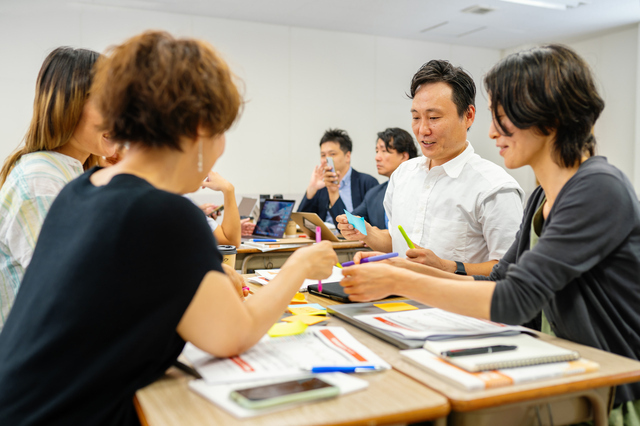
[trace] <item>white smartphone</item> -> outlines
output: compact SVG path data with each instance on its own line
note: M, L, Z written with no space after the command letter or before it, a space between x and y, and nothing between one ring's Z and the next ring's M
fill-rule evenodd
M253 409L265 408L286 403L308 401L333 397L339 395L339 388L324 381L316 377L277 383L242 389L235 390L230 393L230 397L240 405L246 408Z
M335 167L333 159L331 157L327 157L327 165L329 165L331 169L332 172L335 172Z

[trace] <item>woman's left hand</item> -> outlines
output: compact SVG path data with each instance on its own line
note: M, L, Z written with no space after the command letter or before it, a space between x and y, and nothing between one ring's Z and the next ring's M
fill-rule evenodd
M340 283L344 287L344 291L348 294L350 300L362 302L382 299L390 295L397 294L396 289L397 283L402 280L402 276L406 270L381 262L363 264L350 266L342 270L344 277Z

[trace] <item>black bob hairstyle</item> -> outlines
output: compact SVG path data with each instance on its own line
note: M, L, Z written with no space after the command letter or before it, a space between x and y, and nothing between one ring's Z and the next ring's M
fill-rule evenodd
M491 104L491 110L496 125L500 133L510 136L500 121L498 111L501 105L505 114L514 126L522 130L531 128L543 135L548 136L555 131L554 150L556 164L565 167L571 167L577 164L585 153L594 156L596 140L592 133L594 125L604 107L604 102L598 93L589 67L583 59L571 49L560 45L548 45L512 54L503 59L494 66L483 79Z

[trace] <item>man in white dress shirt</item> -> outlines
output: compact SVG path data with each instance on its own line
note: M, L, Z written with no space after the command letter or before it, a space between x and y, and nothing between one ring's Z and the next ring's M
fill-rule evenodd
M395 251L413 261L458 274L489 275L492 268L512 244L520 225L523 209L524 193L516 181L499 166L478 156L467 139L467 132L475 120L475 85L472 78L461 68L452 66L447 60L432 60L422 66L412 79L410 93L412 100L412 128L424 157L418 157L401 164L391 176L384 201L385 210L389 219L389 230L381 230L368 224L366 236L355 230L344 215L338 216L339 228L346 239L363 241L374 250L384 252ZM403 227L416 249L409 249L397 226Z

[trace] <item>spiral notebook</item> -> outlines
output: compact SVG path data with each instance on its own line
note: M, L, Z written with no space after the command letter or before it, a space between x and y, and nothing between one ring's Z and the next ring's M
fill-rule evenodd
M470 372L493 370L576 360L581 357L578 352L559 347L525 334L520 335L479 338L469 338L437 341L429 340L425 342L424 348L440 356L448 362ZM495 346L498 345L515 345L517 349L508 351L453 357L442 356L442 352L454 350Z

